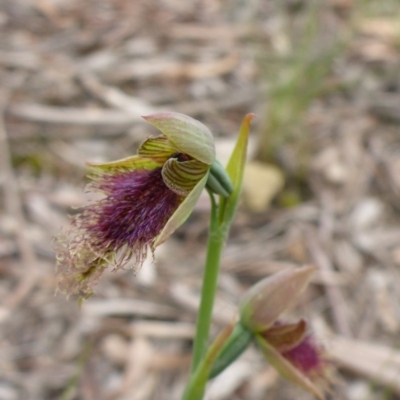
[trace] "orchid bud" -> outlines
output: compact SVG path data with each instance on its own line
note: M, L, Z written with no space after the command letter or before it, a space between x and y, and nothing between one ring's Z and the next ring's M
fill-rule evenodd
M240 314L242 324L250 330L256 333L267 329L274 324L280 315L294 304L298 297L308 284L312 274L316 268L314 267L305 267L296 269L287 269L264 279L252 287L245 295L240 304Z

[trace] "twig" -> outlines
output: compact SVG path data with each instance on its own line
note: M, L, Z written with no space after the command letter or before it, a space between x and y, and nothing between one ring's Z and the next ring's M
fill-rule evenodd
M384 96L380 95L376 96L371 96L370 102L367 106L368 111L376 117L384 119L393 121L398 123L400 120L400 116L398 112L398 97L395 95L390 95L387 93L385 93Z
M337 331L343 335L348 337L352 337L348 316L346 304L340 288L338 285L327 285L326 288L328 298L332 308L333 316ZM332 263L323 249L317 238L317 235L309 229L306 235L306 241L314 263L320 267L320 272L324 281L328 281L330 276L334 273Z
M10 105L7 109L8 114L27 120L39 122L66 124L89 125L117 125L132 124L142 120L139 114L135 114L112 110L104 109L95 109L73 108L46 106L46 105L30 103L21 103Z
M119 89L115 87L105 85L98 81L96 77L92 74L85 73L80 75L79 79L83 86L94 95L98 97L108 105L134 115L144 115L152 113L156 111L155 108L147 104L142 100L136 99L126 94Z
M371 343L358 341L339 336L329 336L326 340L330 350L330 356L336 363L345 368L370 379L371 382L378 383L389 387L398 394L400 394L400 352L393 348L376 343Z
M134 315L155 318L170 318L176 316L176 309L170 306L141 300L116 298L114 299L101 300L93 299L85 303L82 307L83 313L92 317L123 316L127 316Z
M40 104L30 103L19 103L10 105L7 109L7 113L18 118L30 121L47 123L72 124L87 126L100 125L117 126L132 125L139 122L143 122L141 116L155 111L159 108L149 106L148 109L146 104L137 103L134 99L130 98L130 103L122 104L125 95L121 91L116 95L117 89L109 86L96 87L92 86L90 90L108 104L121 110L99 109L90 109L66 107L57 107ZM213 101L208 100L187 102L174 105L174 110L186 114L194 116L202 113L219 111L241 106L253 102L259 93L253 86L250 90L243 89L233 91L221 98ZM21 135L21 139L30 135ZM163 109L168 109L168 107L163 107Z
M193 23L177 23L172 25L169 29L165 31L165 35L171 38L189 40L210 40L214 41L217 37L219 41L224 40L237 40L249 37L254 36L257 31L257 26L250 24L227 25L209 26L197 25Z
M0 51L0 65L3 65L7 67L20 68L25 69L31 71L36 71L40 68L41 64L39 57L35 53L26 51Z
M131 62L125 63L116 67L104 74L107 80L111 82L121 82L134 79L166 78L171 79L200 79L212 77L225 74L233 70L240 61L238 53L234 53L206 63L181 63L167 60L155 61L152 62L148 60Z
M5 303L5 307L9 309L15 308L28 295L35 285L37 280L37 271L36 273L37 260L33 248L26 235L27 230L22 208L22 202L20 197L16 179L11 162L11 156L4 119L4 111L9 98L9 92L3 89L0 93L0 169L4 178L5 205L8 212L17 222L16 237L22 260L22 265L25 270L22 273L22 279L17 287Z

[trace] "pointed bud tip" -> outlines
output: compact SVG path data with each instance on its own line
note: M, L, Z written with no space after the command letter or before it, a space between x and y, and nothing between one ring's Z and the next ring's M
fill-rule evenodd
M247 125L249 128L251 124L253 120L253 119L257 117L257 115L253 113L247 113L243 119L242 124Z
M247 114L246 114L244 118L247 120L251 121L252 120L258 116L254 113L249 113Z
M140 116L145 120L148 121L154 118L156 118L160 116L165 116L165 114L169 114L166 112L154 112L156 113L146 114L148 115L144 115Z
M278 318L281 314L291 307L308 284L310 279L316 269L313 265L301 268L284 270L266 278L254 285L244 296L241 302L240 311L242 323L249 329L258 332L262 331L270 327Z

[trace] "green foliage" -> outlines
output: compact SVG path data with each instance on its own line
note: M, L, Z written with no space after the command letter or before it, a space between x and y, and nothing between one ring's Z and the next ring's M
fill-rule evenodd
M266 57L264 51L259 53L259 63L267 89L266 95L267 99L266 111L259 130L259 147L258 158L267 162L275 161L277 151L288 145L292 146L292 152L296 158L294 162L297 168L307 164L310 143L308 135L304 131L304 117L312 102L327 91L326 80L331 70L332 64L344 48L339 36L331 37L326 43L326 38L321 39L323 28L320 23L319 12L321 6L311 5L306 8L302 26L291 26L290 19L286 14L281 17L287 22L281 34L288 42L286 51L273 57Z
M228 198L220 197L220 206L218 212L218 222L227 230L232 221L235 214L242 188L242 184L247 152L248 137L250 129L250 124L255 114L247 114L243 120L241 125L238 139L227 166L226 171L233 185L233 190Z
M235 326L235 327L227 341L225 343L214 362L210 371L209 380L217 376L222 372L242 354L248 347L252 342L254 338L253 333L247 329L239 322Z

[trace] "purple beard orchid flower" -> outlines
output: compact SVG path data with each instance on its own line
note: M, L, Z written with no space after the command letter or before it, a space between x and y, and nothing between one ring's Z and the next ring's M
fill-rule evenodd
M290 308L307 285L312 274L315 270L314 266L294 269L285 270L271 276L259 282L248 291L241 302L240 311L240 323L254 334L255 339L260 349L267 360L281 375L312 393L320 399L324 399L323 391L327 385L328 364L322 348L315 341L309 333L306 321L302 320L296 323L286 323L278 319L283 312Z
M103 196L100 200L84 206L72 220L71 229L58 235L55 240L55 247L57 254L57 272L59 289L69 294L77 294L83 298L88 298L93 292L93 288L106 267L110 265L115 269L123 268L132 258L134 267L140 267L149 251L153 252L155 248L166 240L189 216L206 184L211 166L215 160L215 150L213 137L208 128L198 121L178 113L164 112L145 116L144 119L162 132L161 136L148 138L140 147L137 155L113 162L102 164L87 163L92 170L90 190L100 192Z

